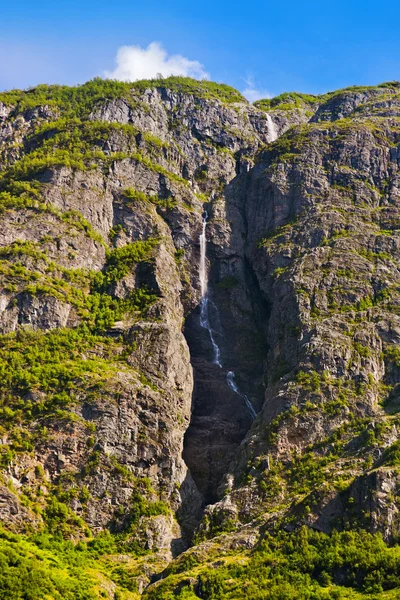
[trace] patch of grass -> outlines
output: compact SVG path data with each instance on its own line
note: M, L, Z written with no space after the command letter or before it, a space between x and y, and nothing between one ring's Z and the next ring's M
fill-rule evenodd
M306 389L315 391L319 391L321 384L321 378L319 374L315 371L308 372L298 371L296 378L296 383Z
M325 96L316 96L294 92L288 92L270 99L262 99L255 102L254 106L266 112L276 109L288 111L290 110L302 108L315 105L323 102Z
M134 89L142 91L149 88L166 88L176 92L193 95L199 98L203 98L208 99L212 98L220 100L224 103L247 102L243 96L235 89L225 84L216 83L206 80L196 80L188 77L174 76L165 78L136 81L133 85Z

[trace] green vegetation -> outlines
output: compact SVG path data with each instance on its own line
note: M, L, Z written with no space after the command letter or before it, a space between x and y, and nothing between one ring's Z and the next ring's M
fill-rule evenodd
M266 247L270 242L280 240L278 239L292 233L293 228L297 222L297 218L284 225L279 226L271 230L265 237L260 240L258 244L258 248Z
M216 542L206 554L188 552L171 564L163 580L145 590L144 600L194 600L199 597L195 591L201 589L204 600L238 600L244 598L251 600L393 600L398 597L400 585L400 548L388 547L379 536L360 531L335 532L330 536L304 528L293 534L278 532L265 535L261 543L252 551L227 550ZM43 534L27 537L0 531L0 596L12 600L41 600L48 597L57 600L92 600L105 597L105 587L114 581L116 598L137 599L134 572L127 563L110 560L119 553L135 552L132 557L138 556L128 542L106 534L92 540L75 543Z
M382 463L386 466L395 466L400 467L400 441L396 441L389 447L385 451L383 456Z
M136 263L150 261L159 241L153 238L145 241L138 241L107 252L107 262L102 272L93 272L80 269L75 270L63 268L48 260L45 254L37 244L17 242L11 246L2 248L3 257L7 259L0 266L0 277L7 282L6 286L9 291L23 291L33 296L52 296L63 302L71 304L76 309L82 325L91 333L101 334L112 326L115 321L121 320L125 314L139 313L144 314L157 297L146 288L136 289L123 298L113 297L112 286L129 273ZM33 258L35 262L42 261L48 265L45 272L33 270L32 265L28 268L20 261L27 257ZM17 259L14 263L9 259Z
M148 88L166 88L176 92L195 95L196 97L209 99L214 98L226 103L243 102L247 102L243 96L235 89L227 85L206 80L196 80L188 77L174 76L166 78L136 81L133 85L136 90L142 91Z
M312 372L307 373L303 371L299 371L296 377L296 383L297 383L306 389L317 391L320 389L321 383L321 378L320 374L315 371L310 371Z
M123 298L115 297L112 293L113 286L130 272L138 262L150 261L158 242L155 238L144 241L139 241L108 251L106 264L102 272L65 269L51 262L39 243L27 242L17 242L1 249L0 277L6 280L9 291L54 298L71 304L76 310L80 323L74 328L56 329L45 331L21 328L15 332L0 337L0 408L1 424L0 431L8 433L8 444L3 446L1 454L1 463L4 468L12 461L17 452L30 452L43 436L43 419L75 418L73 414L64 412L76 403L84 388L87 400L92 394L95 398L114 376L117 369L123 369L126 355L133 351L129 346L105 335L115 322L127 317L131 320L145 315L157 298L155 294L143 287L135 289ZM34 265L39 263L47 265L45 273L34 270ZM30 269L24 266L21 260L28 260ZM40 395L33 401L32 393Z
M7 445L2 447L1 462L3 467L7 467L18 452L31 452L37 443L46 439L48 426L51 421L73 420L76 416L71 412L65 412L78 402L79 395L84 390L88 402L91 397L95 398L113 377L119 361L123 361L122 349L114 342L104 337L90 335L84 328L75 329L54 330L46 333L41 331L20 331L0 337L0 411L1 423L0 432L7 435Z
M106 373L107 357L112 356L112 343L107 339L97 336L90 335L85 329L56 329L48 332L24 330L19 330L15 333L4 335L0 338L0 385L4 397L9 389L22 393L40 387L44 392L57 394L57 400L63 404L69 401L69 396L78 381L90 374L101 377ZM43 411L44 406L40 403L27 403L21 403L21 408L26 412L31 410L39 414ZM84 351L97 346L103 356L90 359L81 358ZM49 397L45 401L51 405Z
M166 147L169 145L148 132L142 132L137 128L130 124L123 124L116 122L106 122L81 119L74 117L62 117L55 121L49 121L39 125L28 139L35 145L40 145L44 148L52 148L60 146L68 150L74 150L79 149L82 151L87 150L92 146L101 147L104 143L112 139L117 142L121 138L131 144L136 144L136 136L140 135L146 144L147 148L151 151Z
M326 96L316 96L294 92L288 92L290 93L285 93L270 99L262 99L255 102L254 106L266 112L276 109L288 111L289 110L304 108L308 106L312 106L318 103L322 103Z
M47 597L56 600L92 600L98 596L94 592L95 580L88 574L88 569L94 561L87 552L80 552L70 543L66 542L62 543L38 538L37 543L3 531L0 534L0 597L12 600L42 600Z
M70 115L81 118L88 116L99 102L108 99L115 99L127 96L129 97L132 84L120 82L113 80L104 80L96 77L95 79L79 86L73 87L57 85L40 85L25 91L15 90L0 93L0 101L7 105L16 105L18 112L22 112L28 109L46 105L53 109L57 109L63 114Z
M0 101L7 105L16 105L18 113L40 106L48 106L53 109L59 110L62 115L72 115L79 118L86 118L101 101L123 98L135 105L136 97L135 92L140 92L150 88L160 88L164 87L176 92L195 95L201 98L215 98L227 103L238 102L245 102L243 96L235 89L227 85L204 80L200 81L186 77L173 76L163 79L140 80L134 83L126 83L114 80L96 78L84 84L75 87L56 85L40 85L25 91L15 90L0 93Z
M9 533L0 528L0 597L9 600L100 600L108 597L107 589L115 588L114 596L115 600L138 600L137 586L132 565L146 552L136 548L136 544L118 535L102 534L96 538L77 542L64 540L61 536L54 536L43 533L36 534L29 537ZM120 553L129 554L131 563L126 564L113 560Z
M165 175L171 179L186 185L186 180L164 168L151 159L157 159L160 147L165 145L161 140L147 133L141 134L146 142L146 149L144 154L137 150L136 140L139 130L129 125L82 120L74 118L62 118L57 121L48 123L38 127L31 137L32 146L29 151L0 174L0 188L7 192L11 191L16 181L20 189L25 180L33 179L45 170L52 167L66 167L77 170L84 171L109 167L113 162L129 158L143 164L151 170ZM120 135L119 144L121 150L112 152L103 150L105 144L115 133ZM38 199L38 189L33 181L29 187L22 191Z
M140 240L135 242L126 244L122 247L116 248L108 252L106 265L103 271L98 273L94 276L94 289L97 291L104 291L110 285L125 277L136 263L148 261L152 258L153 252L159 243L158 239L153 238L143 241Z
M16 152L0 173L0 213L18 229L15 211L50 224L39 241L18 240L0 249L0 279L10 309L21 308L24 301L65 308L67 325L46 331L18 323L17 331L0 336L0 465L4 471L3 483L38 520L37 525L27 519L26 536L0 532L0 597L18 600L89 600L111 596L116 600L138 599L136 577L162 573L154 551L149 564L136 566L145 553L143 540L152 524L172 514L161 479L156 492L147 478L134 476L136 465L123 464L111 453L104 427L107 419L90 421L98 407L133 414L135 426L128 425L121 435L138 447L138 469L169 471L163 463L165 429L170 436L170 422L155 417L159 404L170 399L170 390L160 389L160 372L135 370L135 354L143 360L144 349L141 340L154 334L142 321L160 319L157 285L150 274L147 287L133 283L152 271L160 237L122 244L131 235L130 226L114 225L105 240L77 210L61 211L44 198L52 198L44 171L59 166L89 172L96 169L96 177L85 177L99 199L111 190L118 209L156 219L156 211L175 227L181 221L168 213L177 207L175 190L189 184L167 166L175 164L179 149L130 125L92 121L91 113L105 100L123 98L132 108L139 106L143 89L167 87L175 94L193 94L195 107L200 110L205 98L228 103L245 101L240 94L228 86L179 77L128 83L96 79L79 87L39 86L25 92L1 92L0 100L13 107L11 117L39 106L48 106L50 122L32 121L34 129ZM218 510L205 518L195 543L211 537L212 541L180 556L142 596L150 600L235 600L320 600L345 599L394 600L400 592L400 549L386 546L380 537L360 531L333 532L331 536L304 529L287 534L280 527L297 524L334 491L346 507L336 525L343 528L369 525L368 513L351 517L352 481L380 469L399 474L400 442L388 438L400 423L394 413L388 419L377 404L390 389L396 392L400 352L395 345L384 344L385 380L376 381L368 369L368 359L379 359L375 344L367 345L368 336L359 335L356 324L376 313L371 328L395 331L396 324L379 313L388 309L399 314L396 300L397 286L389 271L395 262L394 217L389 228L377 213L373 220L367 204L380 201L393 181L372 183L349 166L329 163L330 144L342 144L353 135L372 136L387 148L395 145L379 122L347 120L295 126L273 144L259 151L272 183L290 198L289 223L267 231L259 246L268 279L262 288L268 303L284 296L273 294L286 279L285 293L300 301L297 316L278 330L279 320L269 330L276 343L269 348L268 389L281 395L283 411L264 429L260 418L253 426L254 441L246 448L249 463L230 490L239 510L232 516ZM134 178L121 179L120 188L96 183L122 160L169 178L158 197L127 186ZM67 461L65 471L37 458L47 440L50 448L71 431L81 450L77 463ZM262 110L310 110L333 97L291 93L255 103ZM256 548L230 541L225 547L225 534L256 518L262 529ZM72 243L78 235L94 252L102 271L66 268L65 256L75 258L81 245ZM107 506L105 519L113 533L93 537L83 519L91 506ZM352 212L356 207L375 238L352 246ZM339 347L335 369L319 347L325 336ZM118 507L107 486L96 496L106 478L120 484L125 498ZM223 276L215 288L224 296L241 284L236 276ZM286 354L287 333L298 338L303 370L295 368L296 349ZM184 248L173 255L183 281L189 280ZM333 325L335 338L328 338L332 314L353 312ZM359 285L369 260L374 273L366 286ZM50 258L63 251L64 233L71 234L71 244L60 259ZM16 490L9 475L16 473L28 481ZM321 161L309 157L309 149L327 149ZM258 338L250 340L258 362L266 353L258 349ZM207 167L200 167L194 176L199 183L207 179ZM317 197L302 188L304 181L321 189ZM310 220L319 228L315 237L303 226ZM324 363L341 377L314 370ZM336 182L328 189L321 176L331 173ZM396 205L382 201L381 212L386 205L390 221ZM353 199L358 185L365 193L361 204ZM56 191L68 205L69 186ZM187 202L188 194L178 203L189 210L195 210ZM355 263L342 260L346 247ZM185 400L178 387L173 402ZM309 321L307 310L322 322ZM303 206L303 212L293 218L297 206ZM389 501L398 502L397 488ZM291 171L286 188L283 176ZM36 526L42 533L28 535ZM148 355L157 364L149 344ZM138 404L130 401L137 391ZM176 416L182 426L186 416ZM282 177L272 180L280 168Z
M399 83L395 81L381 84L377 86L352 86L324 94L318 95L313 95L296 92L286 92L278 96L271 98L258 100L253 104L258 108L267 112L276 109L288 111L290 110L310 107L315 109L317 105L321 105L335 97L344 94L353 92L376 91L383 89L391 89L395 90L399 88Z
M129 523L131 528L139 522L140 518L145 517L149 517L161 515L167 515L170 513L170 509L167 503L161 500L151 501L147 499L145 494L148 494L152 492L149 481L144 479L138 480L131 498L131 508L129 512Z
M278 278L285 273L288 269L288 267L279 267L275 269L273 273L273 277Z
M177 206L177 202L172 197L166 198L160 198L155 195L148 195L132 188L126 188L123 193L124 197L129 201L134 202L149 202L156 205L167 209L171 209Z
M236 556L232 551L214 548L210 549L210 558L195 554L183 555L169 569L169 575L156 585L149 588L143 597L147 600L195 600L198 596L196 591L201 589L201 597L207 600L295 600L369 599L380 600L396 598L400 588L400 547L388 548L379 535L373 535L360 531L334 533L330 536L304 528L293 534L279 532L266 534L260 545L251 553L245 552Z
M394 346L387 346L383 352L383 356L386 362L390 362L395 364L397 366L395 367L400 367L400 350L397 346L393 345Z

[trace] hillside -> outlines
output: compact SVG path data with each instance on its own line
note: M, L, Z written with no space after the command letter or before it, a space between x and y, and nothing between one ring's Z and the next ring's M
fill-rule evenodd
M97 79L78 87L46 86L0 93L0 398L0 519L0 598L55 599L263 599L398 598L400 588L400 287L400 82L391 82L375 87L353 87L319 96L291 93L250 105L237 91L223 84L174 77L131 84Z

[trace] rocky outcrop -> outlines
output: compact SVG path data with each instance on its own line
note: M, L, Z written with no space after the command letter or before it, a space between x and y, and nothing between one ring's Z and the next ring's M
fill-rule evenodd
M207 341L199 330L196 309L199 299L198 269L199 255L198 241L204 201L214 200L213 253L221 253L220 265L212 276L222 289L214 297L232 304L221 325L229 333L223 347L225 365L239 369L240 360L230 348L249 336L245 323L235 323L238 310L247 311L249 327L256 328L252 314L251 275L245 265L239 231L234 233L236 248L231 249L232 226L225 227L223 187L248 165L258 148L272 137L265 114L244 103L230 104L161 88L101 102L79 123L62 121L64 106L29 109L4 105L0 134L3 151L2 199L5 209L1 233L4 263L1 324L3 335L40 331L45 333L93 327L90 311L128 301L139 287L157 298L141 315L126 312L99 330L102 338L73 357L83 363L83 371L69 384L63 403L69 406L62 416L53 410L38 419L24 413L23 430L34 439L32 453L16 454L13 426L3 440L7 474L20 483L46 517L46 505L54 493L96 533L106 527L119 532L132 523L132 500L139 489L151 507L161 501L178 513L185 537L190 536L199 520L201 505L215 497L218 484L250 424L242 400L227 388L224 374L213 372L207 357ZM207 442L202 449L209 464L203 476L197 469L199 454L190 450L204 444L204 426L193 425L185 453L193 456L193 479L182 459L183 438L191 415L194 367L195 389L201 391L201 381L208 372ZM116 250L153 239L156 247L146 259L132 261L114 283L100 289L95 273L114 273ZM21 401L43 403L63 392L59 373L50 384L40 372L36 384L27 383L19 393ZM186 543L176 526L162 525L163 542L153 544L177 551ZM256 369L258 382L251 381L255 369L248 359L242 377L260 402L260 368ZM68 142L71 130L91 162L77 166ZM105 374L86 372L87 362L99 361ZM139 531L147 541L146 506ZM224 282L237 281L238 294L230 293ZM11 182L26 175L29 182L17 188ZM192 357L181 329L186 315L185 335L190 342ZM195 395L195 416L203 399ZM37 433L44 419L46 435Z
M259 417L244 442L233 470L237 483L228 476L224 492L235 506L241 520L247 521L261 513L277 511L286 503L290 522L298 524L307 513L306 522L328 531L346 521L347 510L340 499L346 489L369 486L369 492L349 492L355 511L367 515L362 524L376 531L378 521L388 540L397 530L396 518L391 516L381 517L382 507L396 501L390 484L374 492L373 477L387 477L378 470L382 452L396 442L397 434L389 434L398 424L390 410L390 387L397 384L393 376L393 361L397 351L397 267L397 191L398 165L395 148L400 141L392 128L394 89L388 93L383 89L370 93L344 93L321 105L312 121L328 116L335 121L292 130L263 154L250 173L236 178L234 194L244 203L247 239L246 252L264 298L270 308L266 330L267 355L265 401ZM374 103L387 107L387 117L375 116ZM243 471L248 473L249 485L243 487ZM302 485L299 470L310 483ZM370 495L381 498L378 503L369 499ZM389 527L382 526L386 519L393 524ZM318 465L319 474L314 473L313 463ZM320 509L321 494L325 507ZM363 102L368 109L359 110Z
M37 107L13 96L0 102L1 297L0 304L2 399L1 460L4 488L0 510L4 524L17 530L26 522L37 528L50 523L72 538L109 529L158 554L163 564L190 544L227 531L252 546L264 531L276 526L291 532L303 524L326 533L354 522L391 540L398 534L398 488L399 286L399 86L394 83L370 89L350 89L316 98L293 94L251 105L214 88L154 84L99 88L89 102L83 85L73 103L55 90L39 91ZM207 212L207 262L211 329L220 349L220 365L213 363L210 335L200 322L199 241L205 208ZM227 385L227 372L234 371L240 394ZM258 413L254 420L244 397ZM148 567L140 589L151 579Z

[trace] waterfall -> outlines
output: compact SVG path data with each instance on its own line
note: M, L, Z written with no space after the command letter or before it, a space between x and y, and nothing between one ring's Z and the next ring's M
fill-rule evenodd
M207 211L204 210L202 228L202 232L200 236L200 254L199 275L201 292L200 309L200 325L208 331L213 350L213 363L222 368L220 357L221 356L219 347L215 341L214 333L211 327L209 316L209 302L208 291L208 278L206 262L206 230L208 215Z
M228 371L226 379L227 379L227 383L230 389L243 398L247 407L253 418L257 416L255 411L250 401L246 395L240 392L240 391L235 381L235 373L232 371Z
M211 326L209 314L209 307L211 303L215 311L218 312L218 310L214 303L209 299L208 290L208 276L206 260L206 230L208 217L208 213L204 209L202 225L202 231L199 238L200 248L199 276L201 293L200 308L200 325L208 331L213 350L213 363L222 368L220 348L215 340L214 332ZM253 419L256 417L256 413L250 401L246 395L240 392L235 380L235 373L229 369L226 376L226 381L229 388L243 399Z
M268 123L269 142L271 142L275 141L278 137L278 132L276 126L271 117L268 113L266 115L267 125Z

